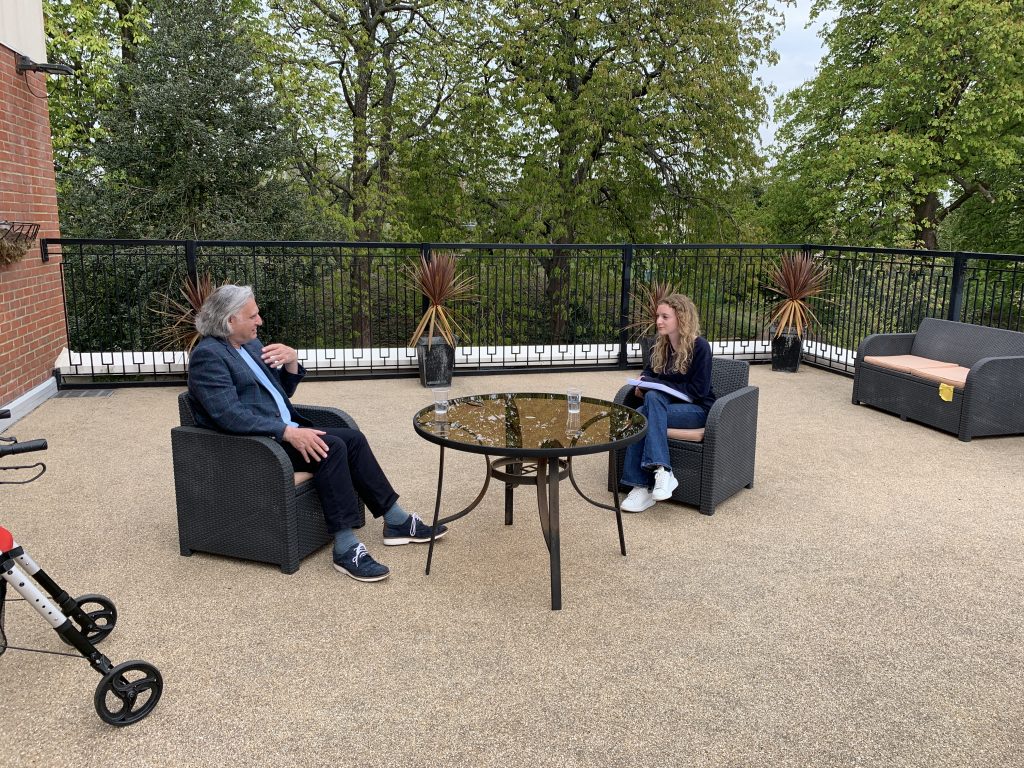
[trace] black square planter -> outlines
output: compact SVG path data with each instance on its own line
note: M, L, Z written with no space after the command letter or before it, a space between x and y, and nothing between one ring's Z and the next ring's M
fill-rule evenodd
M783 334L772 338L772 371L797 372L799 368L802 348L802 338L794 334Z
M417 350L419 377L422 386L427 387L447 386L451 384L453 373L455 352L454 348L448 345L442 337L432 337L429 348L427 338L423 337L417 343Z

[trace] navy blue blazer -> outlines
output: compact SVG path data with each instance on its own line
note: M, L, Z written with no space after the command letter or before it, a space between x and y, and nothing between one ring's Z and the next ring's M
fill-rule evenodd
M204 336L191 352L189 360L188 390L201 406L195 415L197 425L230 433L262 435L281 440L286 426L282 420L275 401L228 340ZM263 345L257 338L243 345L245 349L262 369L273 385L277 387L285 399L292 421L302 426L312 426L311 422L296 412L289 399L306 373L300 364L298 374L289 373L284 368L272 369L263 362L261 356Z

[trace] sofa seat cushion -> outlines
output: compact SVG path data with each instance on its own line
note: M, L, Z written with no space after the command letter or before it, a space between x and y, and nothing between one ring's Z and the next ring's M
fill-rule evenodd
M705 428L691 429L687 429L667 428L668 437L671 439L689 442L702 442L704 438Z
M910 374L921 375L922 371L939 368L960 368L957 364L940 361L913 355L901 355L879 356L868 355L863 358L865 363Z
M307 472L294 472L294 484L296 487L309 480L313 479L313 473Z
M965 386L967 377L970 372L969 368L958 366L952 367L940 367L926 368L915 372L914 375L919 376L928 380L941 383L945 383L958 388L962 388Z

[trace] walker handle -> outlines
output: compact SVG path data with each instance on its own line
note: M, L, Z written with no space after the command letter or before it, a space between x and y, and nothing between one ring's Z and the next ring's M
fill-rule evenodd
M47 441L44 439L31 440L31 441L8 444L9 445L0 444L0 458L11 455L47 450Z

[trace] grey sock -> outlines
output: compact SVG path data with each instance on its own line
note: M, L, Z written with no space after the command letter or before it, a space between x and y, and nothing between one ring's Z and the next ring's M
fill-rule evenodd
M387 524L393 526L398 526L403 524L409 519L410 515L403 510L397 501L393 505L384 515L384 519Z
M338 531L335 535L333 551L335 555L340 556L359 543L359 541L352 528L345 528Z

